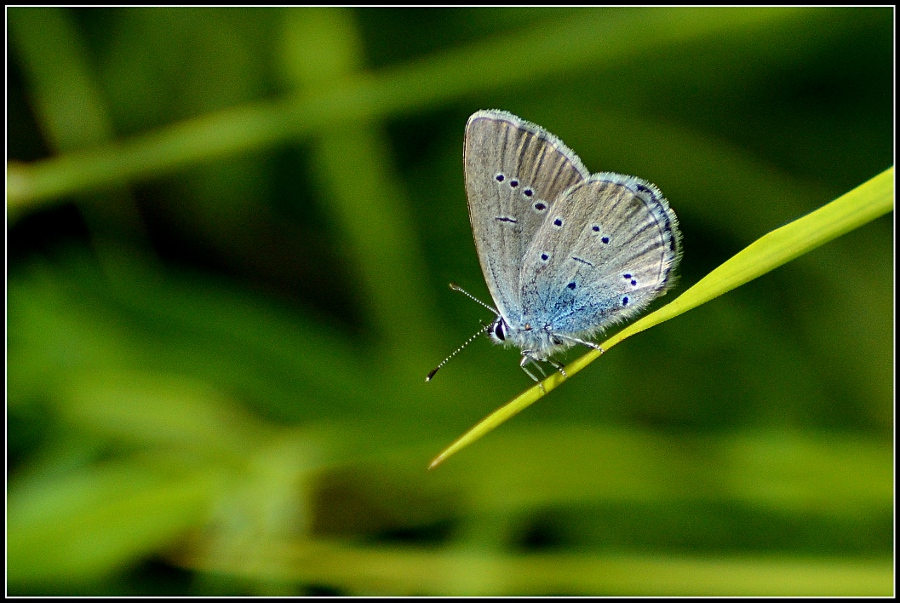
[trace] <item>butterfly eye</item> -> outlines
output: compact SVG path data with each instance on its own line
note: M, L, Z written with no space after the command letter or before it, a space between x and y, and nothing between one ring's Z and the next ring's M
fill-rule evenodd
M504 324L502 320L497 320L493 329L493 333L496 338L501 341L505 341L506 337L505 328Z

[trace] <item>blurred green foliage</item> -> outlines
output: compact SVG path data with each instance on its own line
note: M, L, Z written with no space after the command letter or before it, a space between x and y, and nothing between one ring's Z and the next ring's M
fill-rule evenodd
M462 181L462 131L469 113L485 108L507 109L556 133L594 170L635 174L659 184L678 215L685 236L680 288L685 288L762 235L829 202L891 166L893 142L893 9L8 9L7 323L8 585L9 594L253 594L890 595L893 588L893 216L881 218L713 301L618 346L532 408L431 473L424 468L443 445L532 382L516 367L517 355L477 341L426 386L423 376L489 317L445 285L452 280L488 300L471 240Z

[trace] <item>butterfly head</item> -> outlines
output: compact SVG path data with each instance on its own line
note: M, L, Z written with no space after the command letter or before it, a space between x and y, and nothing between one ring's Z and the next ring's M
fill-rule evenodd
M522 350L524 354L533 359L544 361L553 354L573 346L573 341L566 338L562 338L554 334L552 325L547 324L542 327L535 327L529 321L520 325L511 323L500 315L484 329L492 343L509 347L516 347Z

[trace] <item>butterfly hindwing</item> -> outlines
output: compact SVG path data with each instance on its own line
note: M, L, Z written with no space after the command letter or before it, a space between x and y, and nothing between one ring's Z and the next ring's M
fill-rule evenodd
M611 173L599 173L567 191L556 202L525 253L520 280L523 320L537 327L552 325L553 332L578 338L588 337L607 326L631 316L645 307L671 284L671 272L679 256L680 239L675 216L657 187L638 178Z

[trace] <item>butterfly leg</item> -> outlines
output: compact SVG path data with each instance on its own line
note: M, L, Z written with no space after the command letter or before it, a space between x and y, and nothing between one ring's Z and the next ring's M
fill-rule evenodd
M556 361L551 358L547 358L546 361L559 371L564 377L568 378L568 376L564 369L564 365Z
M536 363L534 358L530 355L530 351L523 351L522 359L520 363L520 366L525 373L533 380L538 384L542 391L546 392L541 381L530 371L525 366L530 362L534 362L543 375L543 372L538 364Z
M562 339L575 342L581 344L598 351L604 354L605 350L601 346L595 343L574 337L568 336L564 336L557 333L555 336Z

